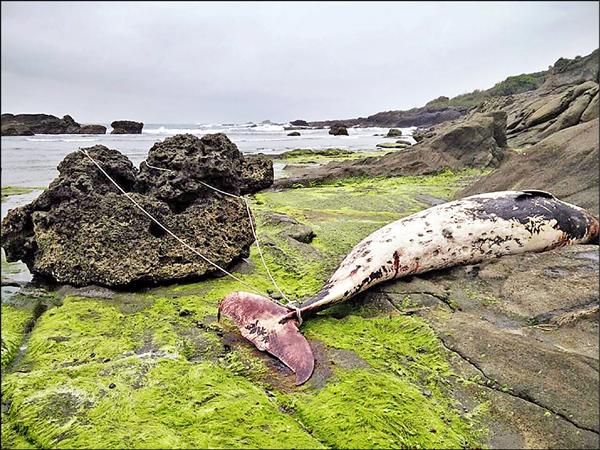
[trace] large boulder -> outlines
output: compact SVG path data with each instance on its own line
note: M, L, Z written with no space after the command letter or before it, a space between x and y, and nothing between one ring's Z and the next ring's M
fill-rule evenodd
M346 127L342 125L332 125L329 131L329 134L332 135L336 136L340 135L344 135L348 136L348 132Z
M8 261L22 260L36 276L55 282L81 286L95 284L115 287L166 283L215 273L217 269L182 245L141 211L107 179L81 151L68 154L58 167L59 175L40 197L28 205L10 211L2 224L3 245ZM99 145L86 149L100 165L132 198L170 230L210 260L222 267L227 267L248 254L250 246L254 240L245 204L242 200L215 191L206 185L234 194L255 192L257 187L272 183L272 164L269 171L265 161L248 164L237 148L225 135L206 135L201 139L191 135L175 136L155 145L148 154L147 163L142 163L139 170L120 152ZM268 178L261 183L259 178L262 172Z
M105 126L96 124L88 124L84 125L81 125L79 130L79 134L105 134L107 130Z
M395 128L390 128L386 136L387 137L400 137L403 135L402 130Z
M246 155L243 159L241 166L241 177L240 192L244 194L256 192L260 190L265 189L272 185L274 180L274 173L272 160L262 155Z
M600 108L599 99L599 94L597 93L590 102L586 109L583 113L580 118L581 122L586 122L594 119L599 117Z
M142 130L144 124L142 122L138 122L125 120L120 120L118 121L112 121L111 125L113 129L110 134L141 134Z
M22 135L26 136L36 134L79 134L80 125L70 116L66 115L61 119L55 116L46 114L18 114L16 115L7 113L1 115L1 134L11 136Z
M497 170L479 180L460 193L459 197L490 191L520 189L538 189L548 191L562 199L590 210L597 215L599 211L599 190L598 171L600 170L598 154L599 142L599 118L571 127L555 133L521 153L510 153Z

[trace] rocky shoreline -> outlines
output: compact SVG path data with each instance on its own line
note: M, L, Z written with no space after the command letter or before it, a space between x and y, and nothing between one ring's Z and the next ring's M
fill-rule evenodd
M422 107L413 108L405 111L400 110L380 112L367 117L361 117L353 119L314 121L298 120L294 122L304 126L317 127L328 127L341 123L348 127L358 126L363 127L428 127L451 121L456 120L466 115L475 108L487 103L483 110L491 110L498 109L498 101L502 102L505 107L513 103L512 95L520 96L524 99L530 99L530 94L534 91L547 93L554 92L560 92L564 86L572 86L587 81L599 82L599 75L600 53L598 49L588 55L572 59L560 58L546 71L509 77L491 88L483 91L475 91L452 98L442 97L432 100Z
M233 325L217 321L216 305L225 294L246 288L228 277L190 277L210 270L138 213L94 168L82 153L75 152L61 162L59 178L33 203L12 211L3 223L3 243L10 259L21 259L62 285L16 284L2 302L2 444L11 447L228 447L329 448L403 447L440 448L599 448L598 245L566 247L549 252L504 257L491 262L439 271L388 283L326 311L302 326L316 356L316 372L305 387L295 387L289 370L242 339ZM585 60L562 61L527 91L498 98L425 131L415 146L359 153L335 149L318 151L299 149L269 158L243 156L224 135L176 136L154 146L139 169L117 151L98 146L87 149L137 200L246 283L278 298L263 267L241 201L209 191L201 180L233 194L247 194L266 262L288 298L303 299L317 292L347 252L368 234L386 224L437 203L480 192L505 189L543 189L598 214L598 83ZM10 282L11 264L3 260L3 284ZM283 167L274 182L273 163Z

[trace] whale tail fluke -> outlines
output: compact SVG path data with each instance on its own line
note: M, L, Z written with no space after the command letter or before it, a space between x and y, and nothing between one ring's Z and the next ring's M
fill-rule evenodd
M308 342L298 329L298 323L294 316L293 311L277 304L265 297L245 292L235 292L225 297L219 304L219 317L222 313L234 322L243 336L254 344L259 350L268 352L280 360L295 373L297 386L305 383L310 377L314 369L314 356Z

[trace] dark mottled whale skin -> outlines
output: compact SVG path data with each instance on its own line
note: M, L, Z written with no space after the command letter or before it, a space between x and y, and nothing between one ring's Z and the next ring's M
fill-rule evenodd
M457 265L477 263L506 255L528 252L540 252L571 244L598 243L599 220L580 207L559 200L551 194L541 191L503 191L477 195L435 206L392 223L374 232L354 247L319 293L301 305L300 310L303 314L317 311L336 303L344 301L376 284L393 279Z

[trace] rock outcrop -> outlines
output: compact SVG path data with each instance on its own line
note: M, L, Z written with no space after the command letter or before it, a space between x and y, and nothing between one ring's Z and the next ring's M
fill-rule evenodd
M241 179L240 190L241 194L249 194L269 187L273 184L274 178L274 173L272 160L262 155L245 155L241 164Z
M339 125L332 125L328 133L335 136L342 135L348 136L348 132L346 126L337 124Z
M401 130L400 129L392 128L390 128L386 136L387 137L400 137L403 135Z
M431 137L400 152L393 152L382 156L349 161L333 162L297 176L275 181L276 186L283 187L354 176L391 176L424 175L440 172L446 169L459 170L465 168L490 168L497 167L503 159L506 145L506 113L499 111L474 115L467 120L444 125L431 132ZM392 144L397 147L403 144Z
M107 130L105 126L101 125L89 124L85 124L87 125L81 125L79 130L79 134L105 134Z
M455 391L459 399L470 397L489 404L490 448L598 448L599 427L598 402L598 246L576 245L541 253L529 253L501 258L474 266L458 267L385 284L355 300L357 305L381 305L379 310L406 311L407 304L430 324L448 352L458 375L473 382Z
M428 102L425 106L406 110L396 110L381 112L369 116L342 120L348 126L375 127L408 127L413 126L428 127L461 118L483 103L488 101L488 106L482 109L478 109L478 112L502 109L510 113L505 107L515 102L519 103L544 96L560 93L566 88L589 81L599 82L599 51L597 50L584 57L579 56L572 59L562 58L555 62L547 71L511 76L487 90L476 90L470 93L462 94L451 99L447 97L442 96ZM335 120L308 122L311 127L328 127L341 121ZM509 125L514 121L509 117Z
M307 127L309 126L308 122L304 120L295 120L290 122L290 125L294 126L298 126Z
M144 124L142 122L138 122L125 120L120 120L118 121L114 121L110 124L113 128L110 134L142 134L142 129Z
M215 268L183 246L133 205L131 201L114 186L81 151L68 154L58 167L59 177L31 204L10 211L2 224L3 245L8 261L22 260L36 276L56 282L81 286L93 284L115 287L165 283L215 273ZM272 182L272 166L269 160L246 160L236 147L225 135L217 134L200 138L190 135L178 135L157 143L150 149L146 163L142 163L139 170L120 152L98 145L86 150L131 197L168 228L209 259L222 267L228 266L241 257L247 256L253 237L244 201L211 190L206 184L236 195L252 192Z
M533 145L552 134L569 127L592 120L598 117L598 83L590 79L577 85L571 86L562 86L549 91L540 89L512 96L494 98L485 102L473 111L478 112L484 112L501 109L508 114L507 138L509 144L513 147L525 147Z
M560 131L551 135L522 153L510 152L497 170L479 180L460 193L459 197L485 192L516 189L537 189L549 191L561 199L588 209L595 214L599 214L599 183L598 174L600 170L598 154L599 144L599 118Z
M549 70L541 89L551 89L559 86L579 84L585 81L591 80L599 82L599 77L600 55L599 49L597 49L590 54L584 57L578 56L572 59L564 58L558 59Z
M61 119L55 116L46 114L18 114L16 115L7 113L1 115L1 136L30 136L36 134L103 134L107 129L100 125L84 125L82 131L82 126L78 123L70 116L66 115Z
M426 106L403 111L404 110L382 112L366 117L362 117L354 119L344 119L344 123L348 126L375 127L403 127L420 126L425 127L460 118L467 112L469 108L460 106L459 107L449 106L443 107ZM327 121L317 121L309 122L310 127L329 127L340 121L338 120L329 120Z

